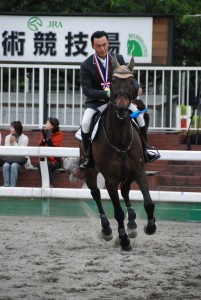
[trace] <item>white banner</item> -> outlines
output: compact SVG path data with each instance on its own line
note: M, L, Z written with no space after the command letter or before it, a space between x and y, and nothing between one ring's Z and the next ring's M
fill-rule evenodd
M0 16L0 61L5 62L23 62L42 63L46 62L59 63L79 63L86 59L93 51L91 44L90 38L93 32L99 30L103 30L107 32L109 36L110 46L110 51L122 54L126 62L130 61L131 56L134 56L136 63L152 63L152 17L112 17L78 16L14 16Z

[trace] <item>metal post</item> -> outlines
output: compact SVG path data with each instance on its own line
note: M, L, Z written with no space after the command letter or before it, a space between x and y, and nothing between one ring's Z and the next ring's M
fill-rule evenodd
M45 123L48 117L48 79L49 81L48 77L49 71L48 69L44 69L44 106L43 121Z
M44 96L44 68L40 67L39 70L39 128L42 128L44 123L43 117L45 116L43 116L44 110L44 100L43 102Z
M170 92L171 86L170 71L167 71L167 89L166 98L167 96L166 101L166 127L169 128L170 126L170 110L171 100L170 96L171 98L171 94Z

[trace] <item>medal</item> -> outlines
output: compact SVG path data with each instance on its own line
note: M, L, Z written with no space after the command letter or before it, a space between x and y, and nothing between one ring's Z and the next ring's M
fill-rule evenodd
M104 90L107 86L109 89L110 83L111 82L107 82L109 70L109 56L107 52L106 58L106 62L105 75L101 68L98 60L97 55L94 54L94 58L97 69L100 76L102 80L101 85Z
M109 90L110 82L102 82L101 85L103 89L104 89L108 88Z

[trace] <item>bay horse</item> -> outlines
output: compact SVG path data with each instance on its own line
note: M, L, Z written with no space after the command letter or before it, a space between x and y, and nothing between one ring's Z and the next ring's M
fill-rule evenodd
M103 208L101 201L101 194L97 184L97 176L100 171L105 180L105 185L111 199L114 209L114 216L118 224L118 229L119 241L123 251L131 250L130 238L136 235L135 231L137 227L136 221L136 213L130 202L129 193L131 184L135 179L142 193L144 201L144 206L147 216L147 223L144 228L145 233L149 235L156 233L156 224L154 214L154 204L151 198L149 190L147 176L145 172L145 164L141 140L139 134L136 129L132 124L129 114L129 108L134 92L134 78L132 73L135 63L133 57L127 66L119 64L114 54L112 61L114 70L111 83L111 93L109 102L106 111L102 117L102 123L99 129L98 135L92 144L92 151L95 163L95 170L84 170L84 177L87 185L91 192L91 194L97 205L99 211L102 230L102 237L106 240L112 239L112 230L108 219ZM128 215L127 232L124 225L124 212L121 206L118 191L119 186L127 209Z

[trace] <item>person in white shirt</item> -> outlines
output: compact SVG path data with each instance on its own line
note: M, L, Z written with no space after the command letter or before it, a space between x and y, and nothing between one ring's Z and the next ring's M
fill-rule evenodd
M10 130L10 134L5 137L5 146L27 146L29 142L29 141L28 137L24 134L23 133L23 127L20 121L15 121L11 123ZM23 162L13 162L9 161L9 155L8 157L8 161L6 161L6 156L4 159L5 161L3 165L3 171L4 187L15 187L16 185L19 170L20 170L23 165Z

